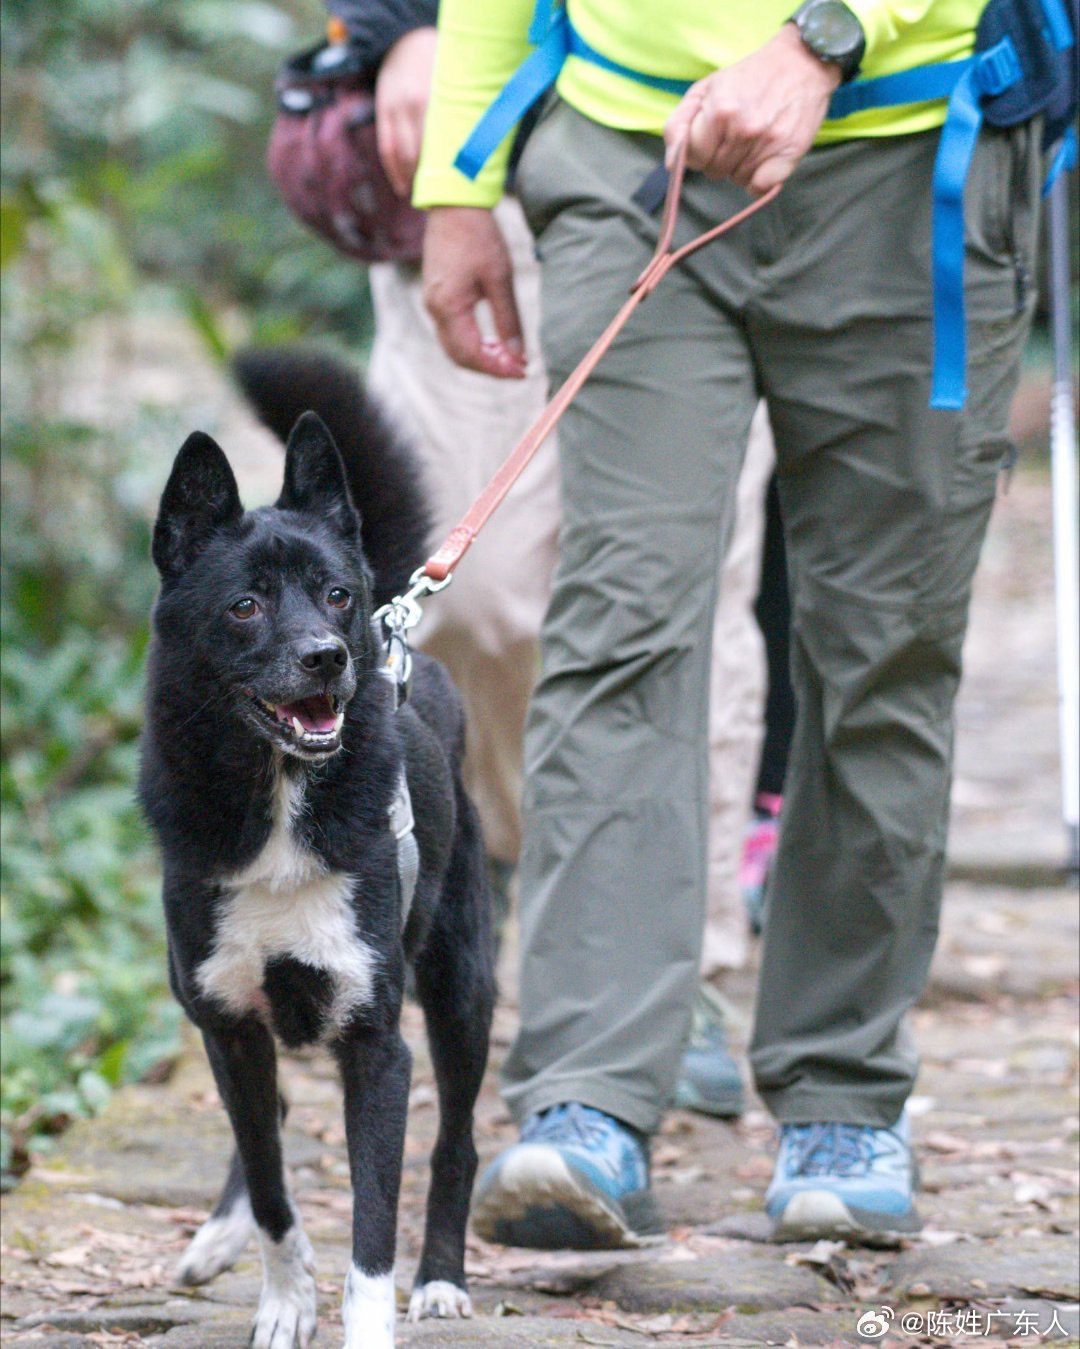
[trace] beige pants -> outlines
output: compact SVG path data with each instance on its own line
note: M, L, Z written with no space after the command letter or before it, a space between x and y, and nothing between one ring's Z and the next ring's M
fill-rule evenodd
M538 633L547 605L556 556L559 512L557 455L553 442L544 445L482 531L449 587L426 603L416 642L447 665L464 699L468 721L466 784L479 810L489 856L516 863L521 841L522 731L528 700L538 672ZM457 367L443 352L423 303L418 269L383 263L369 269L376 333L369 369L369 385L398 423L411 434L421 454L434 514L434 546L454 526L546 403L547 379L538 357L539 274L531 239L516 201L505 200L497 215L512 252L518 302L531 361L524 381L502 381Z
M753 610L760 579L764 519L763 502L776 457L764 403L755 412L737 491L735 520L732 537L720 574L720 596L714 620L709 711L709 802L707 914L702 955L702 971L707 977L721 969L742 967L748 955L748 921L739 893L738 876L745 827L756 780L764 727L765 661L763 640Z
M417 643L446 663L464 698L470 726L465 780L480 812L489 855L516 862L521 839L522 728L538 665L537 635L548 601L557 548L559 513L557 453L551 443L543 447L480 535L448 589L427 603ZM418 269L390 264L373 265L369 274L377 328L369 369L369 384L396 421L412 436L421 453L435 514L435 541L441 540L459 519L544 405L548 383L539 358L539 271L532 240L516 200L505 199L495 212L513 257L516 292L531 361L525 381L500 381L456 367L442 351L423 304ZM711 746L709 908L703 971L742 964L746 953L746 922L738 895L737 870L761 738L764 666L761 640L752 611L759 575L764 491L774 461L765 410L758 409L740 485L734 536L722 573L713 650L710 731Z

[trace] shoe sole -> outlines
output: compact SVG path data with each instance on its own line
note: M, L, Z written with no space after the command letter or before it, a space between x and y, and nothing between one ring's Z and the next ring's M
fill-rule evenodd
M651 1191L643 1190L627 1196L621 1203L605 1199L596 1189L574 1173L557 1151L547 1146L521 1144L507 1157L486 1186L482 1186L474 1201L473 1228L483 1240L536 1249L606 1249L637 1248L663 1241L664 1233Z
M805 1191L790 1198L781 1216L775 1221L771 1235L774 1241L785 1242L825 1239L855 1239L864 1244L872 1244L876 1241L889 1242L921 1230L921 1219L913 1207L907 1214L888 1215L847 1205L835 1195L826 1191Z

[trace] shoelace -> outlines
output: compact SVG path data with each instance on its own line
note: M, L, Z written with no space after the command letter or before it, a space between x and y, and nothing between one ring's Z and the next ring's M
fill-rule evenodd
M529 1123L522 1132L522 1141L544 1141L550 1139L590 1146L606 1147L611 1140L612 1128L606 1117L575 1102L553 1107Z
M816 1123L798 1127L794 1134L789 1174L809 1176L825 1174L848 1176L867 1173L875 1159L875 1131L872 1127L835 1123Z

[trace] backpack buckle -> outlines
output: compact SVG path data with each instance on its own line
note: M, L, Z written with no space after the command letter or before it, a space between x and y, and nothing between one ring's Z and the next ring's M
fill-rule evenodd
M1011 38L1006 37L976 58L975 75L982 94L989 97L997 96L1020 81L1023 74L1017 54Z

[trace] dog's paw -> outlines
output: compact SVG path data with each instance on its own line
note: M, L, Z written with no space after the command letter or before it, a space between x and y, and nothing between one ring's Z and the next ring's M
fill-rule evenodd
M396 1298L393 1271L380 1275L369 1275L353 1264L346 1279L342 1309L345 1337L345 1349L393 1349L395 1340Z
M233 1265L246 1247L254 1231L254 1222L248 1198L244 1193L226 1214L212 1217L202 1224L186 1248L177 1269L177 1279L181 1284L192 1286L204 1283Z
M317 1316L314 1252L303 1230L297 1222L278 1243L265 1237L261 1240L264 1272L261 1300L254 1323L251 1341L252 1349L306 1349L315 1335Z
M414 1288L410 1298L407 1319L414 1322L428 1317L449 1318L469 1318L473 1314L471 1301L466 1291L447 1281L435 1280Z

